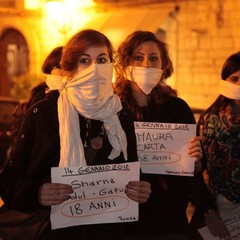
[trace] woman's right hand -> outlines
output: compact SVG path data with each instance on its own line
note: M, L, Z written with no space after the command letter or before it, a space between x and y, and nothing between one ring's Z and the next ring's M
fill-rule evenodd
M230 234L226 226L223 222L217 211L213 210L212 210L205 214L205 221L207 226L209 230L213 235L213 236L218 237L221 239L225 239L226 240L230 239Z
M45 183L40 186L38 194L39 203L43 206L47 206L56 205L61 203L64 201L69 199L70 198L69 194L73 193L73 190L71 186L66 184L56 183Z
M125 192L130 199L137 202L142 203L148 202L147 201L151 193L151 187L150 183L149 183L145 181L130 181L126 186Z

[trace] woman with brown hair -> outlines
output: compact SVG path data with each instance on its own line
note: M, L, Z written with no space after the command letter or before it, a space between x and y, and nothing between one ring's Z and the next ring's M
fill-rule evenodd
M74 190L71 185L59 183L52 183L50 179L50 172L52 167L79 167L89 165L114 164L137 161L136 142L133 122L127 110L123 109L119 98L112 91L113 54L112 45L106 36L97 31L88 29L78 32L72 37L63 49L60 65L62 72L57 71L58 76L53 73L47 76L46 82L50 90L45 99L36 104L28 111L21 130L8 166L0 177L1 182L0 186L1 194L5 204L10 208L22 211L46 210L50 212L51 206L59 204L69 199ZM85 226L76 226L51 230L50 227L42 233L39 239L96 239L124 239L124 223L110 223ZM129 199L142 203L146 202L151 191L149 183L136 180L128 183L126 187L126 195Z
M176 92L166 84L166 80L170 77L173 71L173 67L172 62L169 56L166 44L158 39L152 32L144 31L136 31L131 34L123 41L118 50L118 69L115 84L115 91L119 96L124 106L129 109L135 121L167 123L180 123L195 124L195 120L191 110L185 101L177 97ZM138 222L128 224L128 240L154 240L165 239L184 240L188 239L188 219L186 213L187 207L190 200L190 190L194 177L156 174L148 174L144 173L142 179L150 183L152 192L148 201L144 204L140 206L140 218ZM190 143L189 148L189 154L195 161L195 165L200 165L202 156L199 137L195 137Z

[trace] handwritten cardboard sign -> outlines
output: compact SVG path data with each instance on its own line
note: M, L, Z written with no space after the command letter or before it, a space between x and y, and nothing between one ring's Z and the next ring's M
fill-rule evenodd
M139 162L132 162L134 163L129 163L80 167L57 168L57 167L51 169L52 183L62 183L71 185L74 191L70 199L61 204L52 206L50 218L51 220L52 229L60 228L78 225L105 223L138 221L138 203L129 199L124 192L126 184L130 181L139 181Z
M196 135L196 124L176 124L168 123L146 122L135 122L135 129L137 144L138 156L143 173L164 174L168 175L172 175L193 176L194 168L194 161L188 154L188 150L190 139Z
M231 217L224 219L223 221L227 227L230 233L230 240L239 240L240 238L240 214L238 214ZM198 230L201 235L202 236L204 240L216 240L220 239L218 237L214 237L211 233L207 227L204 227Z

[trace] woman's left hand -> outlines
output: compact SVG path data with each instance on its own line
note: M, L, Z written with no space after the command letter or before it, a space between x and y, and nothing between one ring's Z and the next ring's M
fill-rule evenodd
M199 136L197 136L192 138L189 145L188 154L194 159L195 163L195 172L200 172L202 168L201 160L203 156L201 146L201 137Z
M212 210L205 214L205 222L209 230L212 234L214 236L218 238L219 239L225 239L223 240L231 239L230 237L230 233L226 226L222 220L218 212L214 210Z
M130 181L127 185L125 191L126 195L132 200L141 203L145 203L148 199L151 193L151 190L150 183L143 181Z
M193 157L195 161L198 161L202 159L203 155L202 156L201 141L201 137L199 136L195 136L197 137L193 137L190 141L188 150L188 154L192 157Z

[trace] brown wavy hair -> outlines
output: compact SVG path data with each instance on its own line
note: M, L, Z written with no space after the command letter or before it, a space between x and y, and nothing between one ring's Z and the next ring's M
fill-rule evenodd
M135 31L127 37L125 41L121 43L118 49L117 54L116 76L116 80L114 86L115 92L128 107L133 113L136 120L142 120L142 116L141 109L138 105L132 94L131 87L131 81L127 80L125 71L126 67L130 66L133 60L133 55L135 50L142 44L150 41L156 43L159 49L161 55L162 61L162 65L163 73L159 83L151 92L147 97L148 105L150 107L157 104L161 104L171 96L175 96L177 95L175 90L165 84L164 81L160 81L168 78L172 75L173 71L173 65L168 52L168 48L167 44L159 40L154 33L147 31Z

